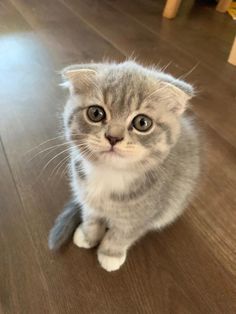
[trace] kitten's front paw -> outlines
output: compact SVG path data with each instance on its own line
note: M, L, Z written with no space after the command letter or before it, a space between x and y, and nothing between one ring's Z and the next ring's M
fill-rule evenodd
M101 266L107 271L113 271L118 270L125 261L126 259L126 254L125 254L118 256L109 256L98 252L98 259Z
M77 246L81 248L87 248L87 249L92 247L93 245L90 243L89 242L86 238L82 229L81 224L76 230L73 237L73 243Z

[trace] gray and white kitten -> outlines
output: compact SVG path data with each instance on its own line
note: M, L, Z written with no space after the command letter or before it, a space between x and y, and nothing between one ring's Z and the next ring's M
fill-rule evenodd
M197 135L189 120L183 114L193 93L192 87L188 84L153 68L146 68L131 61L118 64L109 63L73 65L63 70L63 76L70 91L70 96L64 111L64 122L66 138L71 145L70 162L73 197L57 220L49 236L49 248L56 249L66 242L74 232L73 241L78 247L89 248L99 245L97 251L98 259L102 267L108 271L118 270L125 261L129 247L150 230L158 230L170 224L182 213L193 190L199 171L199 160Z

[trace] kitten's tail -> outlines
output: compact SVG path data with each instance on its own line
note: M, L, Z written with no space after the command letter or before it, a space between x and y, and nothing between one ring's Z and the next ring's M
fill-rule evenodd
M81 213L80 206L73 201L71 199L65 206L62 212L57 218L54 225L49 234L48 245L51 250L56 250L58 249L65 244L71 239L72 235L76 228L79 224L81 220Z

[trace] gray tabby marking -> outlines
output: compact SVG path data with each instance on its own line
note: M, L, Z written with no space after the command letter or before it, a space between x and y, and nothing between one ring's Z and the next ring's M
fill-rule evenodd
M70 95L65 109L64 122L66 136L73 147L70 163L70 182L73 193L72 200L57 219L49 237L49 248L56 249L68 241L74 231L73 241L78 247L89 248L99 244L97 251L98 261L106 271L118 270L125 261L128 250L136 241L150 231L159 230L172 223L182 214L193 194L199 171L199 146L196 128L184 113L194 93L191 85L153 68L146 68L132 61L122 63L105 63L73 65L63 70L63 76L70 91ZM106 113L101 121L92 121L86 113L87 107L94 105L102 107ZM141 114L143 119L133 119Z
M133 184L133 186L128 193L121 194L113 192L110 196L113 201L116 201L123 202L139 198L143 196L151 187L157 180L157 171L156 169L152 169L146 173L143 173L143 175L142 179L135 180Z
M75 168L78 176L81 180L85 180L86 179L86 175L83 169L82 168L82 162L80 161L76 161L75 164Z
M157 124L161 127L160 128L164 129L162 130L165 131L167 139L167 144L172 145L173 143L171 129L166 123L159 123Z

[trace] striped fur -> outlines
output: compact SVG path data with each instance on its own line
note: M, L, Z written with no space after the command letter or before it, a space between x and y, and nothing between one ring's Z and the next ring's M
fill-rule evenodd
M196 131L187 118L183 114L193 93L192 87L188 84L176 79L169 75L152 68L145 68L133 62L129 61L123 63L75 65L65 69L63 75L70 90L70 96L65 109L64 117L66 138L73 141L71 156L71 185L73 193L73 201L81 207L82 223L78 226L74 236L74 243L79 246L87 248L92 247L100 243L98 249L98 259L102 267L109 271L116 270L124 263L129 247L137 240L150 230L160 229L173 222L183 211L193 191L199 171L199 148ZM153 126L145 133L138 132L132 125L132 119L139 114L145 114L153 120ZM95 104L103 107L106 114L106 120L98 123L91 122L87 116L86 111L88 107ZM106 153L111 147L105 136L107 132L124 139L115 145L115 153ZM66 225L71 224L75 227L75 223L69 216L67 221L59 219L60 229L64 230L62 222ZM50 246L58 247L62 241L56 242L53 230L50 237ZM58 223L54 229L58 233ZM68 228L70 234L72 228Z

